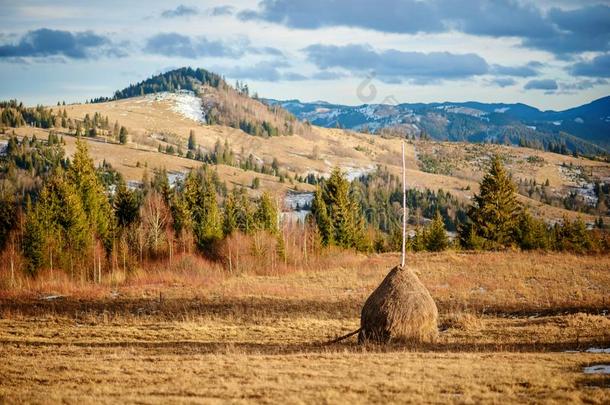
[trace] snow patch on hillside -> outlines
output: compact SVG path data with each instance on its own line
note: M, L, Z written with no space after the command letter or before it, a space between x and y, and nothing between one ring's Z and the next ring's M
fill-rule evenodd
M312 202L314 198L314 192L304 192L300 193L288 192L284 199L284 208L288 210L302 210L310 207Z
M584 199L584 200L589 206L596 207L598 200L598 198L595 192L595 183L588 181L581 168L559 166L559 171L561 176L573 184L573 185L568 186L568 190L575 192Z
M314 193L310 192L304 192L300 193L296 192L288 192L284 199L284 208L281 213L281 219L283 223L299 223L304 224L307 216L311 211L310 207L314 197Z
M182 90L175 93L164 92L146 95L146 101L151 102L169 100L172 104L171 110L188 119L201 123L206 123L206 119L201 98L197 97L192 91Z
M368 165L370 166L362 167L345 167L342 169L345 173L346 178L351 182L352 181L360 177L368 174L374 171L375 169L375 165Z
M451 105L444 105L435 107L440 110L443 110L449 113L468 115L480 118L487 114L486 112L476 109L467 107Z

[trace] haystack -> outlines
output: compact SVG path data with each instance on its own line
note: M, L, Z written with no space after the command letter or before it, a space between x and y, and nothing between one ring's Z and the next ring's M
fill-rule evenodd
M411 343L431 342L435 340L438 332L437 326L438 312L436 305L429 292L412 271L399 265L393 268L378 287L369 297L365 303L361 315L361 326L358 337L359 343L371 342L380 343L396 342Z

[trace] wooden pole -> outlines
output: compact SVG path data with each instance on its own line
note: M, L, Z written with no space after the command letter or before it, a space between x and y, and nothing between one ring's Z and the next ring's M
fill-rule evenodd
M10 261L11 275L11 288L13 288L15 287L15 283L14 264L14 241L11 236L11 257Z
M401 263L401 267L405 267L406 243L406 227L407 219L406 196L406 178L405 155L405 145L403 140L402 145L402 169L403 207L402 235Z

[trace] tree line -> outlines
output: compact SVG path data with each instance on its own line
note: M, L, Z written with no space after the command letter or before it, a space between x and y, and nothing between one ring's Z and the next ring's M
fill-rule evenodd
M610 239L604 230L589 230L582 219L571 220L566 217L552 224L533 216L517 199L517 188L497 155L491 160L489 171L481 181L479 194L475 195L471 206L466 207L451 195L440 190L436 193L407 190L407 205L411 214L409 222L415 225L415 232L407 239L407 249L414 251L437 251L452 247L460 249L491 250L511 248L586 252L607 251L610 247ZM333 245L367 251L395 251L399 249L401 241L400 227L402 211L401 206L402 192L397 178L379 168L376 173L364 176L350 185L338 170L333 171L329 179L321 180L312 203L312 216L323 245ZM451 244L446 232L448 227L456 232L456 238ZM421 215L434 219L426 226L422 226Z
M5 156L1 159L0 206L0 250L9 246L24 258L24 270L34 276L42 269L61 270L75 279L100 280L103 268L131 268L148 260L171 257L176 250L186 252L195 249L214 258L220 241L236 232L250 235L257 232L263 232L280 239L277 204L267 192L254 201L244 189L237 187L229 191L211 166L205 165L188 173L184 180L171 187L165 170L156 170L151 179L144 178L142 189L129 189L123 179L106 164L95 167L87 149L86 142L78 138L75 153L71 160L65 158L61 142L52 135L47 142L25 138L20 142L13 138ZM24 163L41 161L41 156L51 157L44 166Z
M70 160L64 154L62 139L52 132L47 140L11 138L0 161L0 249L8 249L22 257L23 270L34 276L42 269L61 270L75 279L99 281L103 272L120 268L127 271L149 260L170 259L177 252L197 251L211 258L218 258L222 243L233 234L254 235L261 232L274 239L278 255L282 255L284 243L279 221L278 204L268 193L262 193L258 199L252 199L244 188L234 187L231 191L219 178L212 166L205 164L171 186L165 169L155 170L151 178L145 176L141 188L130 189L120 175L105 162L96 167L89 155L85 141L79 138L75 153ZM409 221L414 228L407 242L408 249L415 251L439 251L447 248L495 250L509 248L562 250L589 252L609 249L605 232L588 230L582 220L564 220L550 225L532 216L518 201L515 185L497 156L491 162L490 169L481 182L480 190L470 206L465 206L447 192L409 191L407 200L411 215ZM362 251L397 251L400 246L400 184L397 178L381 168L352 182L336 167L328 179L321 179L311 205L312 213L304 226L316 229L312 247L334 246ZM447 228L455 229L456 238L452 241L448 239ZM423 217L433 218L426 226Z

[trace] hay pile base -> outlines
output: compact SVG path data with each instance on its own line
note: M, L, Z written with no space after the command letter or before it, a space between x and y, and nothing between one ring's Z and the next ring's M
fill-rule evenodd
M361 327L358 338L359 343L373 342L378 343L398 342L407 343L433 342L436 338L438 333L438 311L436 305L429 292L414 273L408 269L396 265L389 273L380 285L369 297L365 303L361 315Z

